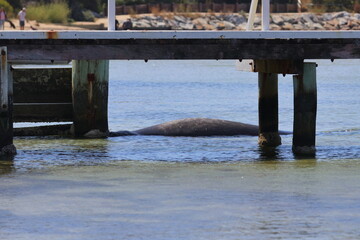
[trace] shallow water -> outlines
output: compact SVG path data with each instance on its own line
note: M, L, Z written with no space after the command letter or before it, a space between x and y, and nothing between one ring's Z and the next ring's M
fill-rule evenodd
M119 161L91 166L83 166L49 167L45 170L36 169L25 173L14 173L1 177L0 239L7 239L359 239L360 208L359 193L360 184L359 177L360 165L358 160L323 162L313 160L301 160L290 162L269 161L225 163L220 164L148 162L134 161Z
M132 136L95 140L79 140L53 137L37 138L15 138L15 144L19 152L12 161L0 160L0 239L220 239L360 239L360 126L359 119L360 99L358 95L360 88L358 65L360 61L318 61L318 97L317 150L316 159L297 159L291 152L292 136L282 136L283 145L273 151L265 152L258 149L256 137L184 137ZM201 117L218 118L257 124L257 74L235 71L235 61L111 61L110 77L109 124L111 130L133 130L167 121L189 117ZM280 129L292 130L293 93L291 76L279 77L279 95Z

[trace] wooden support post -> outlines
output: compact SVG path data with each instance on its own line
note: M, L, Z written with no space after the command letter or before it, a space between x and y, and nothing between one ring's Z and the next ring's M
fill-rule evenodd
M304 63L304 70L302 75L296 75L293 77L294 83L294 114L293 137L293 145L292 149L295 154L304 155L311 155L315 154L315 144L316 122L317 100L316 73L316 63Z
M13 143L13 132L12 111L13 107L12 92L12 79L11 74L9 77L9 67L7 61L7 47L1 47L0 50L1 57L0 62L1 67L0 68L0 128L0 155L12 155L16 154L16 149Z
M116 30L115 27L116 11L116 4L115 0L108 0L108 31L112 31Z
M278 132L278 75L274 73L264 73L258 72L259 80L259 136L259 142L258 140L260 146L268 146L272 147L276 146L281 145L281 139Z
M262 0L262 31L265 31L269 30L270 20L270 0Z
M258 0L252 0L251 3L251 4L249 12L248 23L247 21L246 31L250 31L253 30L253 27L255 19L256 11L258 4Z
M78 137L86 136L84 137L100 138L108 136L108 93L109 71L109 60L73 60L72 83L72 90L74 119L74 135Z

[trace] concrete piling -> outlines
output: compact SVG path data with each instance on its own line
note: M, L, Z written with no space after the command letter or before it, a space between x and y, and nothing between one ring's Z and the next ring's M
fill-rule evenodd
M314 155L315 153L316 120L317 102L316 70L316 63L304 63L304 69L303 74L299 75L295 75L293 78L294 84L294 113L293 136L293 147L292 147L294 154L303 155Z
M266 146L273 147L281 145L281 139L279 135L278 128L278 75L275 73L268 73L258 72L259 90L259 100L258 104L259 114L259 137L258 142L260 146Z
M73 109L74 119L73 130L74 136L79 137L87 136L97 138L106 137L108 134L108 94L109 72L109 60L74 60L72 64L72 87Z

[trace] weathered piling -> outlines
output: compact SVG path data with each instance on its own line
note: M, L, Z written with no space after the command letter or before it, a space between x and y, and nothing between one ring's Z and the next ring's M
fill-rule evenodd
M16 149L13 143L13 131L12 112L13 106L12 91L12 80L11 73L9 76L9 67L7 61L7 47L1 47L0 50L1 57L0 62L1 67L0 68L0 128L0 155L11 155L16 154Z
M281 145L281 139L279 135L278 128L278 75L275 73L268 73L258 72L259 96L258 108L259 112L259 138L258 142L260 146L269 146L273 147L276 146Z
M12 69L14 84L14 101L13 122L73 122L72 90L71 84L72 72L71 66L68 65L46 66L39 65L35 67L34 66L22 65Z
M89 132L92 133L91 137L106 137L108 134L108 93L109 71L109 60L73 60L72 81L73 113L74 119L74 134L76 137L89 136Z
M304 63L304 67L303 74L293 76L294 86L294 114L293 137L293 147L292 147L294 154L308 154L312 155L315 154L315 145L316 123L317 99L316 74L316 63Z

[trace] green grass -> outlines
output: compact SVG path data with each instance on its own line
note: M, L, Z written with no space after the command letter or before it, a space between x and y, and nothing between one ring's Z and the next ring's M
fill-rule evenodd
M52 23L67 23L70 12L68 5L64 2L59 1L59 2L52 3L48 4L39 4L28 6L27 10L27 19L34 20L39 21L37 22Z
M0 0L0 7L4 7L4 9L8 17L13 17L14 14L13 13L14 10L12 6L5 0Z

